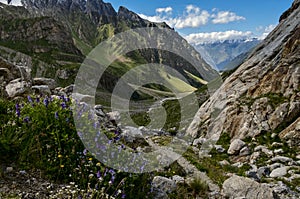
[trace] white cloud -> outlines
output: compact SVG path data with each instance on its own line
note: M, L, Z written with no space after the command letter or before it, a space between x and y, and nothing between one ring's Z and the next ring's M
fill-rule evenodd
M189 43L194 44L210 43L212 42L228 40L244 39L248 39L252 37L253 35L254 34L250 31L247 31L245 32L233 30L228 30L230 31L219 32L201 33L195 33L185 36L185 38Z
M21 0L12 0L11 5L19 6L23 5L21 3ZM7 4L7 0L0 0L1 3Z
M265 39L269 34L277 25L273 24L270 25L265 27L261 26L257 27L256 30L261 34L258 38L261 40Z
M216 14L214 14L210 17L214 18L212 19L212 23L217 24L224 24L235 21L243 20L247 19L245 17L241 16L239 16L235 13L227 11L221 11Z
M189 13L199 13L200 12L200 8L193 5L187 5L186 8L186 12Z
M166 7L164 8L157 8L156 11L158 13L171 13L173 11L172 7Z
M137 14L142 18L148 20L152 22L158 22L156 23L162 22L166 22L168 19L164 17L156 15L154 16L149 16L142 14Z
M148 16L143 14L139 14L139 16L150 21L157 22L165 22L172 27L179 29L186 28L194 28L202 26L200 25L205 25L209 22L210 14L205 10L201 10L200 8L193 5L190 5L186 6L185 11L182 15L177 17L173 17L170 15L173 9L171 7L161 8L156 9L157 15L153 16ZM163 14L167 14L168 15L163 15Z
M172 11L173 11L172 7L158 8L156 9L156 13L158 13L154 16L148 16L143 14L139 14L141 17L150 21L157 22L166 22L168 25L177 29L190 28L197 28L201 26L205 25L210 22L210 19L213 24L223 24L235 21L241 20L245 20L245 17L239 16L236 14L232 12L226 11L220 11L219 12L217 8L212 9L211 13L206 10L202 10L198 7L194 5L187 5L184 12L180 15L176 17L172 17Z

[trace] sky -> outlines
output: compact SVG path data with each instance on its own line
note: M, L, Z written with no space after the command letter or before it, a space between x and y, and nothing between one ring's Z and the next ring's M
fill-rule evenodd
M138 14L143 18L147 19L154 22L160 22L164 21L178 32L192 44L196 44L231 39L246 39L257 38L262 39L266 37L268 33L274 29L278 23L280 15L291 6L293 0L184 0L150 0L146 1L138 0L104 0L104 2L108 2L112 4L115 9L118 10L119 6L124 6ZM12 0L15 5L19 4L20 0ZM0 2L6 2L6 0L0 0Z

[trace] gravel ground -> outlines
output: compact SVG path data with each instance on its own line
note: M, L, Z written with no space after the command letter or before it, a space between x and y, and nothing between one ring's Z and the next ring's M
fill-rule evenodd
M27 199L48 199L50 196L50 191L54 191L54 192L64 185L60 185L54 184L46 180L41 177L41 172L37 170L27 171L17 169L11 166L2 166L0 173L0 199L13 198L20 199L18 198Z

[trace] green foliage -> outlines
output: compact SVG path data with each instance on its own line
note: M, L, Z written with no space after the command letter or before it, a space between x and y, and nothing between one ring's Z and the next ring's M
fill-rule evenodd
M109 168L99 162L86 150L78 136L74 124L71 108L71 100L65 97L57 98L30 96L27 101L23 100L15 102L9 102L4 100L0 100L0 117L1 121L0 136L0 153L6 156L1 155L0 160L8 163L8 161L16 163L19 168L29 170L33 168L41 169L43 172L43 176L54 181L64 183L74 182L79 188L87 190L86 193L93 193L96 198L103 198L105 193L111 196L115 196L118 190L119 194L117 198L121 198L123 194L126 194L126 198L151 198L150 190L152 174L131 174L119 172ZM59 193L55 193L53 197L57 199ZM83 196L80 191L75 194Z
M209 188L207 184L200 179L199 178L195 178L189 183L187 183L185 182L181 184L177 185L176 191L173 192L168 196L172 199L184 199L197 198L199 197L204 198L208 198L208 194Z
M228 150L231 142L229 141L231 141L231 137L230 136L227 132L222 132L219 138L219 139L216 144L218 145L222 145L222 146L225 150L226 151Z

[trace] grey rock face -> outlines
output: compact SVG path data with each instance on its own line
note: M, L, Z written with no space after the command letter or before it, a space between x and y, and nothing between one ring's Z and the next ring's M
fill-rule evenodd
M227 78L223 84L210 98L210 99L201 106L192 123L187 131L191 136L196 135L196 127L200 126L201 129L209 129L210 131L206 133L208 139L222 132L230 134L231 138L236 138L243 139L247 137L254 137L268 131L273 130L285 121L293 122L295 116L299 115L300 109L293 108L295 103L300 100L299 91L298 89L300 84L299 77L300 55L299 44L298 46L300 32L299 23L294 20L300 17L300 8L295 2L293 8L285 18L252 53L248 58L231 76ZM215 110L219 108L219 116L215 117Z
M240 177L235 175L223 182L223 195L231 199L240 198L246 198L267 199L273 199L278 197L273 192L267 185L263 184L261 184L255 181L248 178L242 177Z

